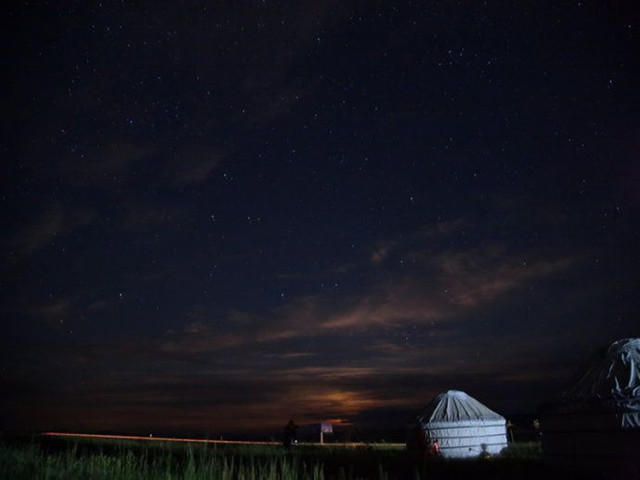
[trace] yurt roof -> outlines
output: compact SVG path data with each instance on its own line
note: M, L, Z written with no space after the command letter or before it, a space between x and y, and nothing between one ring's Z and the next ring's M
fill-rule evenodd
M487 407L469 395L462 391L454 390L449 390L438 395L428 404L421 410L417 417L418 421L422 424L448 422L501 421L506 420L502 416Z
M635 405L640 409L640 338L628 338L616 341L607 348L600 350L591 360L585 369L565 391L562 396L564 400L596 399L611 402L618 402L626 406Z

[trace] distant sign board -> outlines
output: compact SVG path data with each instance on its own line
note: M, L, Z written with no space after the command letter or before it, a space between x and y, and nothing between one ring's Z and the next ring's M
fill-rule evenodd
M321 422L320 429L321 429L321 433L333 433L333 425L330 423L325 422Z

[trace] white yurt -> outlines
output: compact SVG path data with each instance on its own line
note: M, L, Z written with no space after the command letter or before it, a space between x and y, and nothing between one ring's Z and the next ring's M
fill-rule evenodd
M416 449L420 445L436 439L440 448L440 455L444 458L467 458L498 454L507 447L506 426L506 419L464 392L455 390L450 390L438 395L418 413L410 427L406 446L410 449Z
M606 468L607 476L615 473L616 478L640 478L640 338L629 338L616 341L596 354L577 377L569 384L558 401L541 409L540 421L545 458L554 463L565 463Z

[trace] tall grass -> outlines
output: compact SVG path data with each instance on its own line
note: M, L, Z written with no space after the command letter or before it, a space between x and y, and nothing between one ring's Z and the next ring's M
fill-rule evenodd
M360 479L383 480L414 478L423 480L436 479L443 480L457 478L527 479L550 478L542 469L538 444L523 445L512 449L505 457L482 461L446 461L426 463L417 460L406 450L374 448L331 448L299 447L290 452L276 446L190 445L152 442L39 439L28 441L4 441L0 438L0 479L71 480L197 480L201 479L240 480L355 480Z
M77 445L62 451L50 451L37 444L11 446L7 445L0 445L0 477L10 479L75 480L81 479L94 480L127 480L140 479L189 480L212 479L231 480L284 479L324 480L323 464L319 462L304 462L297 456L278 455L269 457L259 454L253 454L236 456L231 452L189 448L182 452L176 452L171 449L143 449L115 452L90 451Z

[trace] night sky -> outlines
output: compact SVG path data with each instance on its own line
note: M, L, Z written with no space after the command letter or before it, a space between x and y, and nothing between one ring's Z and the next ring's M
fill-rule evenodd
M13 2L4 13L0 260L0 429L212 433L279 429L291 418L301 424L336 418L359 427L402 426L409 415L445 388L462 389L500 413L535 413L538 404L551 399L594 350L618 338L640 335L640 4L635 1L426 1L420 2L316 1L264 2Z

